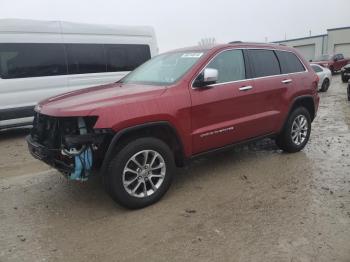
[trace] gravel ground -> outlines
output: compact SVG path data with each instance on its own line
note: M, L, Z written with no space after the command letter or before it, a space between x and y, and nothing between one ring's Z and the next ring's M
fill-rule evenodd
M346 101L346 85L340 82L340 77L336 75L328 92L321 95L320 111L314 123L310 142L303 151L295 154L286 154L277 149L272 141L266 140L192 162L187 168L179 169L172 188L159 203L145 209L134 211L125 210L114 203L104 192L100 179L96 178L84 184L68 182L55 171L29 156L23 139L29 130L24 129L0 132L0 261L207 261L294 261L350 261L350 103Z

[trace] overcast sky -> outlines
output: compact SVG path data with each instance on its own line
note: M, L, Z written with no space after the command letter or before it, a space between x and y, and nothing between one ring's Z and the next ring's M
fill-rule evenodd
M215 37L217 42L222 43L235 40L254 41L264 42L266 37L270 41L283 40L286 34L288 39L308 36L311 29L312 35L325 34L327 28L350 26L350 0L212 0L86 0L0 0L0 18L22 18L46 20L62 20L67 21L106 24L135 25L152 25L155 29L159 46L161 52L176 48L197 44L201 38Z

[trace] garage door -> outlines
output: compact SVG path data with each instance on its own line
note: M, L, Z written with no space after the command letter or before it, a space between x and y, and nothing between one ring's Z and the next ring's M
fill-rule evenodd
M311 44L313 45L308 45L294 46L294 48L295 48L304 56L307 61L314 60L315 58L315 44Z
M334 53L336 54L341 53L346 57L350 57L350 43L345 43L347 44L336 44L334 47Z

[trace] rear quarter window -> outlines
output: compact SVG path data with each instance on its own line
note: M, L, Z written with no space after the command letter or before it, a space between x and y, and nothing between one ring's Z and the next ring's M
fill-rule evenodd
M278 75L281 73L279 63L277 58L275 54L272 50L256 49L250 49L252 50L248 50L249 58L250 63L252 67L254 77L260 77Z
M299 59L294 53L285 51L275 51L280 63L282 74L293 73L306 71L303 65Z

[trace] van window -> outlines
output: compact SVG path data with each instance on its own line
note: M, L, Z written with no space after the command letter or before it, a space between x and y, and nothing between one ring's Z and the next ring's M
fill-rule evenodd
M301 72L305 71L305 69L303 65L300 61L298 57L293 53L284 51L275 51L280 63L282 73L284 74L291 73Z
M262 77L267 76L278 75L280 74L280 70L279 63L275 54L272 50L254 49L250 49L252 50L248 50L249 58L251 64L254 72L254 77Z
M131 71L151 58L150 49L148 45L130 45L122 44L118 45L114 44L109 44L105 46L107 61L107 72Z
M245 79L245 67L243 55L242 50L229 50L221 53L214 58L205 68L212 68L218 70L218 79L217 83L222 83L240 80Z
M20 78L37 77L60 75L67 74L67 69L65 59L64 49L62 44L49 44L15 43L4 43L0 45L0 70L1 78L6 79Z
M65 44L66 48L68 64L68 70L69 74L76 74L95 73L106 72L106 61L103 44Z

